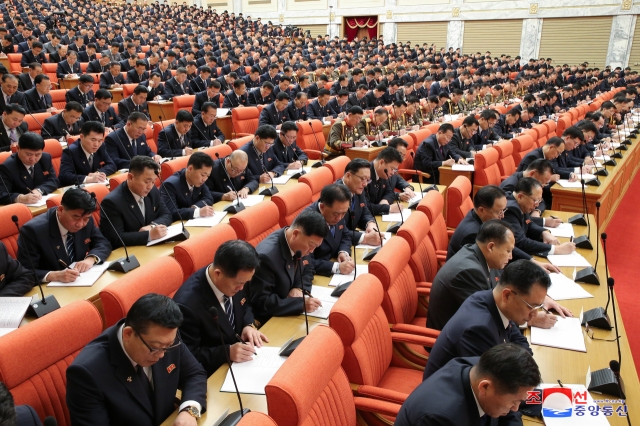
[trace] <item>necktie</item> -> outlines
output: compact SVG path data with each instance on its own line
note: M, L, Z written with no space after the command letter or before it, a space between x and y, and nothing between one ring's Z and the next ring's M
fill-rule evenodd
M34 173L34 166L30 166L32 167L29 167L28 171L30 176L33 177Z
M9 105L10 103L10 96L6 96L5 99L5 105Z
M135 139L131 141L131 146L133 154L135 157L137 154L137 142Z
M73 263L75 258L74 239L74 234L70 232L68 232L66 238L66 248L68 256L70 263Z
M138 201L137 203L141 211L143 218L145 217L145 209L144 198L141 197Z
M444 151L442 146L439 146L439 148L442 158L444 158Z
M184 136L185 135L180 135L182 136L179 136L179 139L180 145L183 149L185 145Z
M93 160L94 154L90 154L88 158L88 162L91 170L93 169Z
M231 303L231 300L227 295L223 296L224 304L225 311L230 324L234 329L235 327L234 315Z
M100 120L103 125L105 124L105 120L104 113L100 113L99 116L100 116Z
M331 225L330 227L330 231L332 236L335 237L335 225Z
M11 143L17 143L18 141L17 134L15 129L11 129L9 134Z
M136 371L137 375L148 398L152 406L154 405L154 392L152 388L148 377L144 371L143 367L139 365L136 365Z

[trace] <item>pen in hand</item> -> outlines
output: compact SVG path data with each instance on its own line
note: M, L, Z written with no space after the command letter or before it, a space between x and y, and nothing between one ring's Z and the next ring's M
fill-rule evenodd
M58 262L66 269L71 269L69 265L67 265L67 263L60 259L58 259Z
M245 341L243 341L241 337L236 333L235 335L239 342L243 344L248 345ZM257 352L253 352L254 355L257 356L258 356Z

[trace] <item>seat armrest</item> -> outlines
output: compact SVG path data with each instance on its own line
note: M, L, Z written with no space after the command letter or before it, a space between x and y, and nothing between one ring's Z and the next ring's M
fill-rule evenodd
M392 341L396 342L420 345L422 346L431 347L435 344L436 338L430 337L421 336L405 333L391 332Z
M391 332L404 333L423 337L434 338L434 339L438 337L440 333L440 331L434 329L418 326L411 324L400 323L398 324L391 324L390 326Z
M375 413L388 416L395 417L398 415L401 405L399 404L367 398L354 397L355 406L357 411L358 410Z

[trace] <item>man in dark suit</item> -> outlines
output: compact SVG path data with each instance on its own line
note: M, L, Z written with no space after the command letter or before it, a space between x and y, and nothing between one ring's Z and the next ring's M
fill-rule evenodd
M251 301L257 325L260 326L273 316L300 315L306 306L306 312L313 312L321 306L320 300L312 297L304 297L303 293L310 294L314 270L312 265L306 257L312 252L312 247L320 246L328 231L326 222L323 216L317 212L305 210L295 218L291 226L286 228L275 231L256 246L260 261L260 265L256 271L249 285ZM298 251L302 257L295 257Z
M189 158L187 167L166 179L160 191L165 205L172 215L172 219L176 221L181 220L186 220L203 217L209 217L214 215L213 204L213 198L208 188L205 183L210 175L213 164L213 161L208 154L201 152L195 152Z
M336 181L337 184L343 184L348 188L352 195L350 202L350 214L346 217L346 222L348 229L356 234L354 238L357 245L361 243L376 246L381 245L380 235L376 230L376 226L373 215L368 207L368 202L364 193L367 185L370 181L370 163L363 159L355 159L347 164L343 178ZM356 231L357 228L365 231Z
M95 44L91 43L87 44L87 45L85 50L78 50L78 61L82 63L90 63L96 60L96 48ZM69 48L73 48L73 45L72 47Z
M189 84L187 80L187 70L181 67L176 70L176 75L170 79L165 82L165 86L166 98L170 99L176 96L187 95L193 95L194 93Z
M321 192L319 200L304 210L319 212L325 219L329 230L322 242L309 256L309 260L317 274L327 276L335 273L344 274L349 274L353 271L355 263L351 256L352 234L346 226L345 215L349 213L349 209L352 195L345 185L332 184L324 187ZM338 261L332 261L333 257Z
M493 128L493 131L502 139L510 139L515 137L515 130L514 125L519 119L521 114L517 109L512 109L505 114L500 116Z
M132 95L118 102L118 114L122 122L126 122L130 114L134 112L140 112L150 119L148 109L147 98L148 90L145 86L139 85L134 88Z
M111 89L123 87L121 86L125 84L125 80L121 73L121 64L117 62L111 62L109 65L109 71L103 72L100 76L99 88L104 89Z
M193 92L194 93L198 93L206 90L209 81L209 77L211 73L211 69L208 67L202 67L198 76L191 80L189 83Z
M374 215L381 215L401 212L401 208L396 202L396 197L394 189L390 182L390 178L395 174L402 160L400 153L395 148L387 147L379 152L376 158L370 164L370 171L371 181L367 186L366 190L369 198L370 208Z
M28 66L30 71L21 73L17 77L19 81L19 91L24 92L34 87L34 80L37 75L42 74L42 65L35 63L30 63ZM24 100L24 106L26 109L26 98L24 98L24 93L21 93L22 97Z
M30 64L35 62L40 64L47 63L45 55L43 51L43 44L39 42L35 41L31 44L31 49L26 51L22 53L21 63L21 67L26 67Z
M149 74L146 70L146 66L145 62L141 60L137 60L133 69L127 71L126 80L127 84L140 84L145 81L149 79Z
M125 318L106 330L83 349L66 371L67 385L67 395L66 400L71 420L76 425L126 425L151 426L160 424L173 413L176 392L179 387L183 393L176 424L193 425L206 405L207 378L205 371L181 340L177 332L184 318L177 304L166 296L152 293L141 297L131 306Z
M62 61L58 63L57 67L56 72L58 79L63 79L70 75L78 75L82 73L80 64L77 60L77 52L71 50L67 55L67 59Z
M88 104L94 102L95 98L94 94L93 89L94 80L92 76L85 74L80 76L78 85L65 93L65 97L67 102L76 102L80 104L83 108L87 108Z
M268 342L267 338L255 328L253 312L246 293L243 288L252 278L256 269L260 265L257 251L247 242L240 240L232 240L221 244L215 254L213 263L193 274L178 290L173 298L180 307L184 317L180 330L183 341L195 357L204 367L208 376L212 374L221 366L226 363L225 351L229 353L229 357L232 362L243 362L252 360L256 347L261 347L263 340ZM218 310L218 320L222 336L212 320L209 310L214 307Z
M93 105L87 106L84 110L82 116L84 121L96 121L102 123L106 129L112 130L120 128L124 126L125 122L120 119L111 105L111 102L114 96L107 90L103 89L99 89L94 96L95 98Z
M147 116L140 112L133 112L129 116L124 126L121 128L108 134L105 141L110 158L115 162L117 169L128 168L130 161L134 156L141 155L152 158L155 162L159 163L163 158L152 151L146 140L145 132L148 124L148 120Z
M22 297L31 290L36 283L34 276L26 267L10 256L4 244L0 241L0 297Z
M80 273L88 270L95 264L99 264L105 261L111 253L111 246L94 223L92 215L96 208L96 199L83 189L79 188L71 188L64 193L59 207L50 209L45 213L34 218L21 227L18 243L18 259L21 264L31 266L32 260L39 282L46 282L58 281L63 282L73 282L78 278Z
M65 150L63 150L60 169L60 181L63 186L70 185L77 185L85 183L98 183L107 181L107 176L113 174L117 170L115 164L108 154L104 141L104 127L100 122L90 121L83 124L79 141L72 144Z
M318 98L308 105L307 110L308 117L311 119L316 119L322 121L325 117L336 118L340 114L329 105L330 95L328 90L324 89L320 89L318 94Z
M179 110L175 119L175 123L165 127L159 132L157 140L158 154L164 158L173 157L187 156L192 154L194 148L199 148L193 145L189 132L193 122L193 117L187 110Z
M248 157L246 152L241 150L237 150L225 158L221 158L214 162L211 174L206 183L210 190L215 203L219 201L234 201L239 197L240 201L248 195L254 192L258 187L258 176L254 176L248 166Z
M61 44L59 44L57 50L54 52L49 54L49 63L59 63L65 60L66 60L68 51L67 45Z
M245 107L250 106L247 95L246 90L246 85L244 81L245 80L237 79L233 82L233 90L228 91L225 95L223 106L224 108L228 108Z
M287 116L287 120L292 121L305 121L308 119L307 102L308 98L307 94L303 92L296 93L295 99L291 100L287 106L285 112Z
M303 164L306 164L308 160L308 156L297 146L296 141L298 130L297 125L291 121L285 121L282 125L279 134L274 143L273 150L276 156L281 163L284 164L287 170L298 170L302 168Z
M479 357L461 357L453 359L431 377L420 384L408 397L403 404L395 421L396 426L428 426L469 425L487 426L497 424L505 426L513 426L522 425L521 415L518 411L520 401L526 400L533 389L541 383L542 379L538 366L532 356L520 346L508 343L495 346L485 352ZM502 371L509 371L508 378Z
M127 179L105 197L102 204L103 209L101 213L101 229L114 248L122 246L116 231L127 246L145 245L149 242L165 236L167 232L167 228L172 222L171 214L162 200L160 192L155 186L155 181L160 170L160 166L148 156L137 155L131 159ZM107 215L110 219L115 231L106 219Z
M208 82L206 91L198 93L195 96L194 103L192 109L192 115L197 116L201 111L204 103L208 102L216 105L216 107L220 107L220 99L223 97L220 93L220 84L217 80L213 80Z
M68 102L62 112L46 119L43 124L42 133L44 135L48 138L58 139L79 135L83 122L82 116L83 108L78 102Z
M35 86L31 89L26 91L25 94L28 112L35 113L48 112L56 110L52 105L52 98L50 94L51 86L50 78L45 74L37 75L34 80Z
M285 122L287 118L286 109L290 99L289 94L281 92L276 96L276 100L262 109L259 119L259 126L265 125L269 125L279 130L283 122Z
M149 75L148 80L142 82L141 85L147 89L147 94L146 98L147 102L156 100L160 100L164 99L165 93L165 89L164 85L161 81L160 74L154 71Z
M275 154L273 149L274 141L277 137L277 133L274 127L267 125L262 125L257 128L255 132L254 139L250 142L242 146L240 150L245 152L248 157L248 164L247 168L253 176L259 177L259 183L269 183L273 178L281 176L284 172L286 166L280 162Z
M441 166L453 166L456 162L459 164L467 164L465 159L449 149L448 145L453 136L454 129L452 125L448 123L444 123L439 128L436 134L430 136L421 143L416 153L414 163L414 167L420 171L431 175L430 182L435 184L439 184L439 173L438 168Z
M2 125L0 125L0 151L11 151L11 146L17 144L20 137L28 131L28 124L23 121L27 111L17 104L9 104L4 107L2 114Z
M28 132L20 136L16 153L14 153L0 165L0 177L2 177L2 186L0 186L0 204L18 203L29 204L39 201L43 195L51 194L60 186L52 162L51 154L43 152L45 144L41 135L32 132Z
M462 356L479 356L491 348L502 343L516 343L532 353L527 340L522 334L518 326L530 321L544 304L551 281L546 271L526 260L518 260L510 264L505 268L496 285L492 290L478 291L467 298L449 321L445 325L432 348L423 378L427 379L454 358Z
M200 114L195 117L190 132L190 137L194 147L208 147L221 144L226 139L223 133L216 124L217 112L217 107L216 103L206 102L201 106L202 110Z
M109 57L103 56L99 59L97 59L90 62L89 63L86 70L87 73L105 73L109 71L109 66L110 62Z

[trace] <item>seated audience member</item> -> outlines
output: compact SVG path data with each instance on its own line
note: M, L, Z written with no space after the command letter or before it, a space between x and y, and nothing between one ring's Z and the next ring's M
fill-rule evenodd
M81 68L80 64L77 60L77 52L72 50L68 51L66 59L61 61L57 64L56 73L58 80L64 79L68 77L81 74Z
M239 197L240 199L245 198L252 193L258 188L258 176L254 176L248 168L248 157L245 151L239 150L235 150L228 156L224 158L218 158L214 163L211 174L206 183L213 197L214 203L221 201L234 201Z
M401 201L407 202L415 197L415 188L404 179L399 173L394 173L389 179L389 183L392 188L399 191L398 196ZM388 143L388 147L391 147L397 150L401 156L402 162L404 162L407 154L408 143L402 139L397 137L392 139Z
M219 129L216 123L217 113L217 104L210 102L206 102L201 106L202 110L201 113L194 117L193 123L190 132L190 137L194 147L210 147L222 144L225 139L224 133Z
M345 185L351 193L350 206L351 213L347 216L346 221L347 226L350 231L355 233L354 238L357 245L361 243L376 246L381 244L380 234L376 230L376 226L373 215L368 207L368 203L364 191L370 180L370 163L363 159L355 159L347 164L343 178L336 181L337 184ZM358 228L365 232L357 231ZM350 217L353 213L353 219Z
M105 182L109 176L116 172L116 165L109 156L104 141L104 127L100 122L91 121L83 124L79 141L72 144L65 150L63 150L60 171L60 181L62 186Z
M394 189L391 184L390 178L397 173L398 168L402 160L399 152L395 148L387 147L380 151L372 163L370 169L371 182L367 186L366 190L368 194L372 214L379 215L401 212L401 207L395 202L396 198Z
M206 372L179 338L178 329L184 319L177 304L167 296L151 293L143 296L132 305L125 318L106 330L84 348L66 370L67 388L66 400L71 421L75 425L96 424L96 418L106 425L156 425L161 423L174 412L176 391L180 388L182 397L174 425L195 425L202 410L206 407L207 379Z
M68 102L60 113L46 119L43 124L42 132L41 134L45 137L55 139L65 139L70 136L76 136L80 134L80 130L84 121L82 118L83 108L78 102Z
M12 146L17 144L20 136L28 131L28 123L23 120L27 112L27 111L18 104L7 104L2 113L2 126L0 126L0 151L10 151Z
M127 246L145 245L149 242L165 236L167 232L167 228L172 222L171 214L162 200L160 192L154 185L160 171L160 166L149 157L137 155L131 159L127 179L105 197L102 203L101 220L101 230L115 249L122 245L118 236L119 235ZM106 220L107 215L111 221Z
M313 266L308 261L307 257L316 247L320 246L328 230L325 219L321 214L311 211L304 211L295 218L291 226L275 231L257 245L256 249L260 262L250 283L250 290L251 304L257 325L260 326L274 316L285 316L302 314L305 308L308 313L313 312L321 306L320 300L313 297L303 297L311 292L311 284L314 274Z
M283 122L287 121L287 116L286 109L290 99L289 95L284 92L280 92L276 97L275 101L265 106L260 113L259 122L259 126L265 125L269 125L278 130L281 128Z
M18 261L11 257L7 251L4 243L0 242L0 297L22 297L30 291L36 283L33 273Z
M246 85L243 79L236 79L233 83L233 87L224 97L223 108L230 108L245 107L249 106L248 97L246 91Z
M358 126L362 119L364 112L360 107L355 106L350 108L347 116L343 119L337 120L331 127L324 151L329 154L328 160L345 154L345 149L342 145L348 145L356 147L362 147L367 145L366 135L359 132Z
M166 179L161 189L162 198L167 208L171 213L174 221L213 216L214 212L213 207L213 198L208 188L205 184L211 173L213 161L208 154L201 152L195 152L189 158L187 167Z
M551 282L546 271L526 260L519 260L507 265L500 277L494 289L476 292L467 298L443 328L431 351L424 375L425 380L442 368L453 358L471 356L480 356L489 349L504 342L518 344L532 354L528 341L522 334L518 326L527 323L536 315L536 311L543 305Z
M217 107L221 106L220 100L222 96L220 93L220 82L213 80L207 83L207 91L200 92L195 95L194 103L192 109L192 113L194 117L201 113L203 105L207 102L212 103Z
M454 130L453 136L448 145L450 152L454 153L463 158L467 159L474 158L476 153L476 149L473 138L477 133L479 125L478 120L472 115L465 117L460 127Z
M415 155L414 168L424 173L431 175L429 183L439 184L439 166L451 166L455 164L467 164L466 160L456 153L451 151L449 147L449 143L453 137L454 127L449 123L445 123L440 126L437 132L426 139L420 144Z
M287 115L287 120L294 121L306 121L308 118L307 110L307 106L308 94L304 92L299 92L295 95L294 99L289 102L285 111Z
M193 95L194 93L189 84L187 77L187 72L186 68L179 67L181 68L177 68L175 76L166 81L164 85L165 87L165 93L164 97L171 99L176 96L189 95Z
M51 86L50 78L45 74L40 74L34 78L34 87L25 92L26 103L28 112L35 114L36 113L49 112L56 111L56 108L52 106L52 98L50 94Z
M109 71L103 72L100 76L99 85L100 89L112 89L121 88L126 82L124 78L121 73L121 64L114 61L109 64Z
M194 119L192 115L187 110L179 110L176 115L175 122L166 126L159 132L157 140L158 154L164 158L186 156L193 154L193 149L198 147L193 145L189 132L191 129Z
M290 121L286 121L281 126L279 135L275 140L273 148L273 151L277 159L285 166L287 170L297 170L302 168L303 164L306 164L308 160L307 154L302 151L296 143L298 128L294 122Z
M149 79L149 74L146 70L146 65L145 61L141 60L136 60L134 68L127 71L126 80L127 84L141 84Z
M113 95L108 90L100 89L95 94L95 99L92 105L87 106L83 111L83 119L85 122L90 121L96 121L102 123L109 132L121 127L123 127L126 121L122 121L111 104L112 103Z
M524 349L517 345L509 343L502 343L486 351L479 357L464 357L454 358L428 379L422 382L405 400L395 421L395 426L445 425L490 425L495 418L499 425L515 425L522 424L521 414L518 410L520 403L528 398L530 392L542 382L541 374L533 357Z
M261 84L262 85L251 90L248 94L248 101L251 106L263 105L267 105L272 103L276 99L272 92L274 88L273 84L267 81ZM306 111L306 104L305 109Z
M93 89L94 80L92 76L86 74L80 75L79 81L77 86L69 90L65 94L66 102L76 102L80 104L83 108L87 108L89 104L94 102L95 98L94 94Z
M18 242L18 261L25 266L31 266L31 260L39 282L73 282L79 277L80 273L89 270L93 265L103 263L111 253L111 246L94 223L92 215L96 208L96 199L83 189L79 188L71 188L65 192L58 207L49 209L46 213L37 216L22 226Z
M26 97L22 91L25 91L29 89L22 89L21 84L21 80L13 74L4 74L2 77L2 82L0 85L1 90L0 97L0 107L2 107L2 111L6 111L6 106L13 104L20 106L26 111L28 109ZM27 76L30 82L29 74L27 74Z
M20 74L17 77L19 81L19 88L20 92L15 93L19 93L19 97L22 101L22 105L26 110L26 99L23 92L25 92L30 89L34 88L34 80L37 75L42 74L42 65L36 62L28 63L29 70ZM17 103L11 96L10 103ZM5 76L14 76L11 74L5 74L4 78ZM7 93L6 92L3 86L3 92ZM5 102L6 105L6 99Z
M268 342L267 337L255 328L252 308L248 300L248 295L244 290L246 283L250 282L259 263L258 255L254 247L242 240L233 240L223 243L217 250L212 263L196 272L179 288L173 298L180 308L184 317L180 330L183 341L195 357L203 366L208 376L214 373L218 368L226 363L227 351L232 362L245 362L253 359L255 347L261 347L263 341ZM222 335L212 321L210 310L214 306L218 312L218 321Z
M41 135L31 132L26 132L19 137L17 151L4 161L0 166L0 176L2 180L0 187L0 204L22 203L29 204L39 201L43 195L52 194L60 185L49 153L43 152L45 144Z
M147 89L146 102L152 101L156 101L164 99L165 91L164 84L162 83L160 74L156 71L152 72L148 79L139 84Z
M105 140L108 154L115 163L118 169L128 168L131 160L134 156L146 156L151 158L158 163L162 160L162 157L153 152L147 143L145 133L149 121L145 114L138 112L134 112L128 118L125 125L121 128L108 134Z
M147 102L148 89L145 86L139 85L134 88L132 95L118 102L118 114L121 121L126 122L129 116L134 112L138 112L142 113L150 119ZM158 119L161 117L157 117L154 119Z
M316 248L309 256L309 260L317 274L327 276L334 274L349 274L353 271L355 263L351 256L352 234L346 225L345 216L349 213L352 195L347 187L343 185L333 184L324 187L318 200L304 210L317 211L325 218L329 231L323 240L322 244ZM336 261L332 261L335 257Z
M274 152L274 141L278 136L276 131L271 125L262 125L257 128L255 132L254 139L240 148L240 150L246 152L248 159L248 163L247 168L253 176L259 177L259 183L269 183L273 178L281 176L285 169L285 165L280 162Z
M13 396L2 382L0 382L0 425L7 426L43 426L34 408L28 405L21 405L15 406Z
M317 99L310 103L307 108L307 114L310 119L316 119L322 121L327 117L332 118L337 118L339 113L335 110L332 107L329 103L330 98L330 94L329 90L325 89L321 89L318 91L318 95Z

